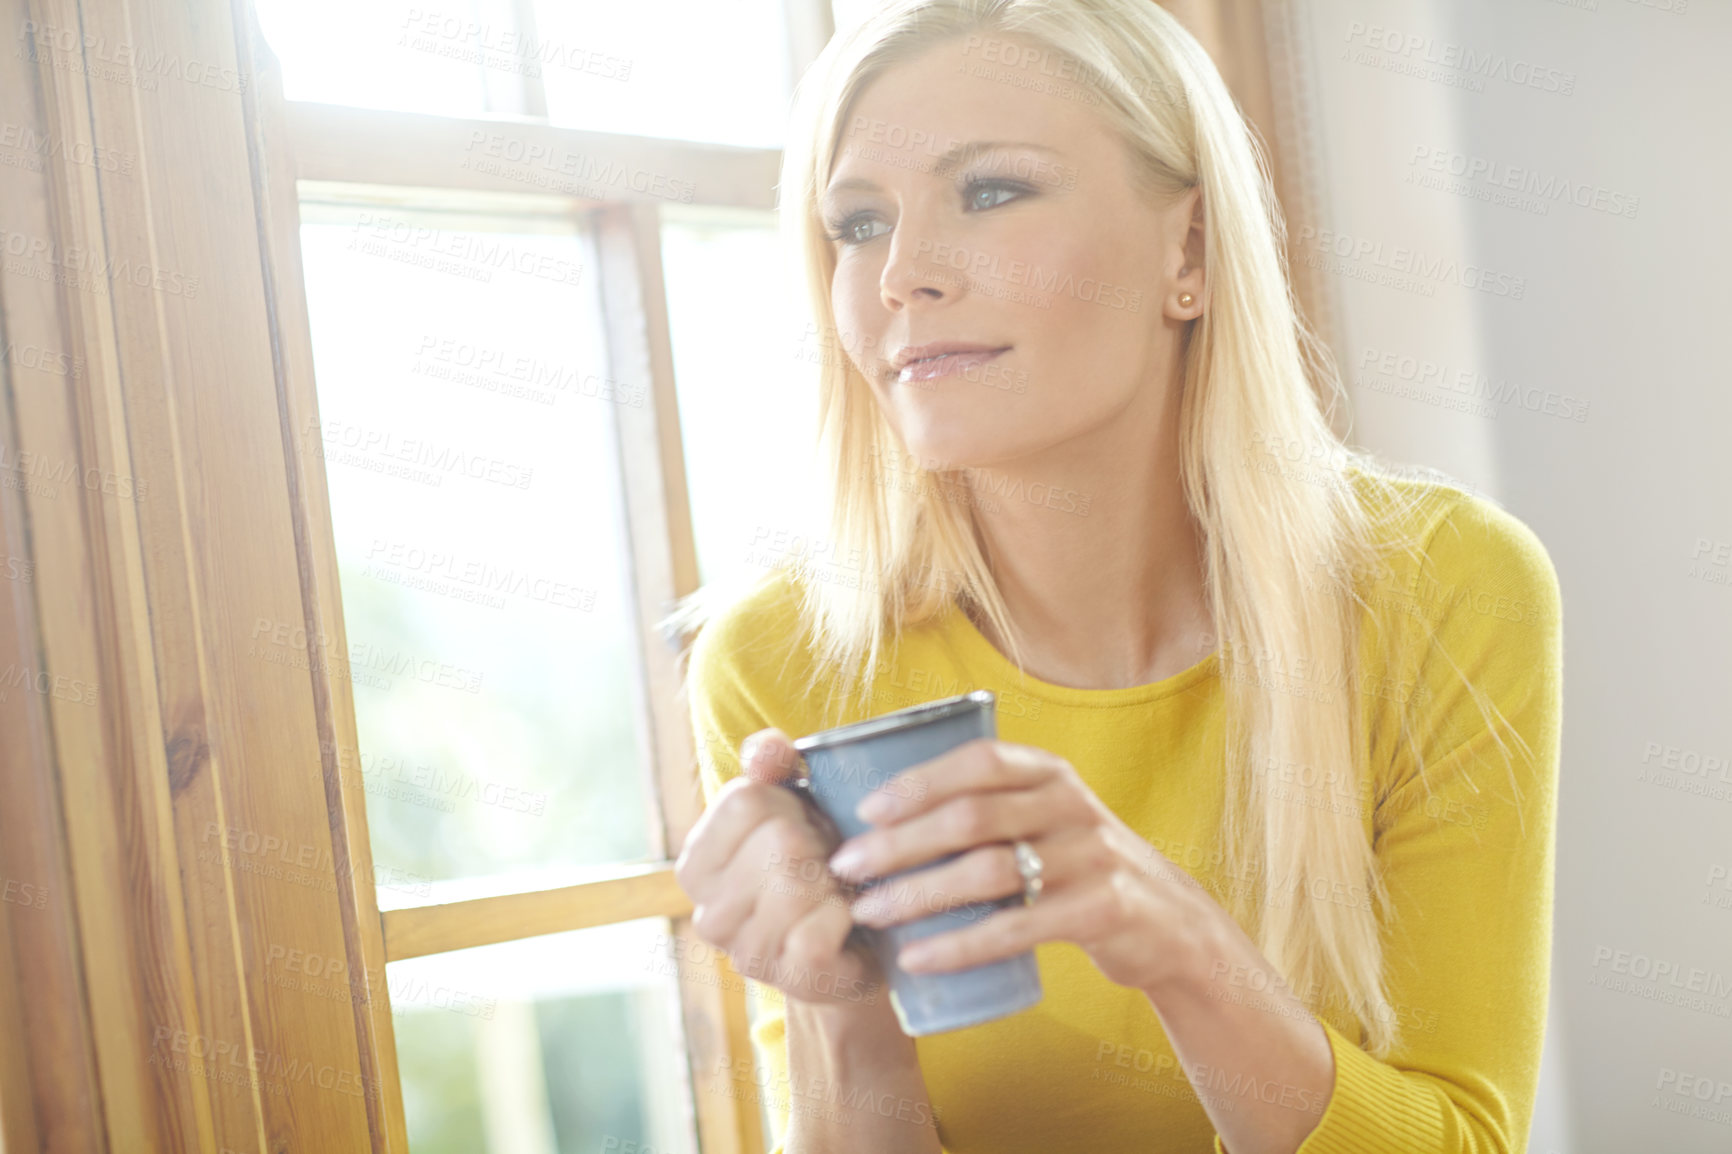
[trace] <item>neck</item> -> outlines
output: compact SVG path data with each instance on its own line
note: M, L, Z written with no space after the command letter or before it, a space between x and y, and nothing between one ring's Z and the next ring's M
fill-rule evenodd
M1136 402L1102 426L1045 451L975 470L970 487L985 496L973 508L987 560L1006 605L1028 674L1055 684L1093 689L1129 687L1161 680L1191 667L1214 650L1212 622L1206 597L1201 532L1185 501L1178 469L1178 425L1175 398L1171 412L1139 414ZM976 626L997 649L1009 655L1007 640L971 610Z

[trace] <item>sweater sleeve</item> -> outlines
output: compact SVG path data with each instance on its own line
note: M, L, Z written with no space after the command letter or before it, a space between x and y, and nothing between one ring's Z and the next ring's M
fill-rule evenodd
M687 698L705 803L709 804L725 783L742 773L738 752L744 737L774 724L795 738L808 719L785 716L778 707L778 687L789 675L785 662L764 638L783 639L790 635L792 617L783 608L755 598L740 609L720 615L701 629L688 657ZM735 1071L735 1098L748 1107L763 1106L771 1125L768 1154L785 1154L785 1140L793 1110L832 1117L859 1107L833 1101L822 1080L789 1079L785 997L778 988L744 977L752 998L750 1034L756 1067L749 1081L743 1071Z
M774 723L764 716L763 704L756 699L742 670L740 643L746 639L737 616L729 613L704 624L693 643L688 662L686 690L701 785L706 808L726 783L742 773L738 750L745 737ZM771 1154L784 1154L782 1142L787 1129L790 1105L784 1005L780 991L746 977L747 988L759 999L753 1011L751 1033L756 1069L750 1080L738 1068L732 1072L737 1084L728 1088L745 1108L767 1105L773 1131Z
M1561 596L1555 572L1543 545L1525 524L1486 500L1463 499L1433 533L1417 592L1424 612L1413 619L1422 646L1415 685L1413 742L1401 741L1377 777L1374 846L1391 898L1391 915L1384 927L1386 990L1401 1040L1381 1061L1325 1020L1335 1071L1332 1095L1297 1154L1510 1154L1526 1150L1537 1088L1548 996L1561 703ZM1482 691L1496 708L1490 727L1460 675ZM1215 1154L1228 1154L1217 1134Z

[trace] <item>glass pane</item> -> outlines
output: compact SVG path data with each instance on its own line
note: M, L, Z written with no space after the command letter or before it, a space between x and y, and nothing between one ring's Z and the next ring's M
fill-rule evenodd
M643 401L641 388L610 383L603 370L593 263L586 241L571 220L479 219L361 208L303 205L302 241L320 411L319 426L297 431L301 451L324 455L340 576L359 749L336 751L344 777L364 789L382 908L568 884L592 876L600 863L647 860L656 849L637 727L632 620L609 407Z
M389 0L255 0L261 28L282 65L287 99L453 116L543 120L564 127L760 147L781 147L791 92L784 0L524 0L440 6ZM531 12L532 26L517 15Z
M523 63L508 53L487 52L487 45L509 30L509 23L466 18L467 6L444 6L405 3L394 0L254 0L261 29L282 65L285 98L450 116L520 115L526 110Z
M817 558L820 573L845 581L853 571L842 556L825 556L810 528L821 524L814 470L819 349L803 310L802 289L787 282L772 213L663 205L662 245L683 442L701 578L725 586L751 579L770 568Z
M695 1154L697 1146L667 918L650 919L389 963L386 976L392 1008L411 1149L415 1154L569 1154L633 1150L654 1154Z
M581 0L534 0L536 31L557 63L541 70L551 124L567 127L758 147L782 147L791 94L784 0ZM584 50L559 53L560 46Z

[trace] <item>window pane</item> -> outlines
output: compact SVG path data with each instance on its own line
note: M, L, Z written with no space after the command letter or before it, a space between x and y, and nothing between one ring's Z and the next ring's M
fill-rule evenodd
M594 55L575 53L556 58L564 64L542 68L550 122L558 126L748 146L782 147L791 93L783 0L582 0L535 0L536 32L548 46L580 46Z
M818 358L821 352L796 301L803 289L787 282L772 213L663 205L663 256L683 442L701 578L726 587L819 553L809 528L818 524L819 491L813 482ZM820 557L819 573L847 579L846 559Z
M593 261L573 221L492 220L303 204L302 240L320 411L319 426L296 431L302 452L324 454L349 648L342 675L352 681L360 749L336 751L347 781L364 789L382 908L444 900L451 885L471 895L543 888L582 880L596 863L646 860L656 849L636 721L632 621L609 408L642 396L633 386L614 387L603 373Z
M484 20L459 20L469 5L445 7L452 19L439 19L437 5L401 3L396 0L254 0L263 33L281 62L285 98L372 108L464 117L523 114L525 70L522 59L485 49L510 27L496 18L483 30Z
M255 0L261 28L282 65L287 99L463 117L529 118L565 127L761 147L781 147L791 92L784 0L543 0L453 5L410 4L399 0ZM519 22L518 12L532 13L533 25Z
M695 1130L667 918L650 919L389 963L387 971L411 1149L416 1154L590 1154L599 1150L636 1150L667 1154L696 1154Z

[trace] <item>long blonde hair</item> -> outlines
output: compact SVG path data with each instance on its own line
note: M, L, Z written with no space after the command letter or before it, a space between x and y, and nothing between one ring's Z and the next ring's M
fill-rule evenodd
M1142 191L1162 199L1200 186L1205 224L1205 309L1186 335L1180 481L1203 538L1206 583L1220 656L1226 720L1225 797L1219 858L1225 877L1246 880L1221 899L1296 995L1314 1009L1327 1001L1351 1008L1374 1055L1387 1055L1399 1041L1396 1017L1384 992L1379 922L1389 899L1355 806L1340 804L1341 783L1314 767L1352 766L1351 797L1361 797L1360 721L1354 691L1324 699L1271 686L1262 666L1285 670L1296 655L1342 671L1357 685L1359 577L1386 570L1382 557L1417 542L1387 536L1422 494L1396 482L1398 470L1342 443L1321 403L1345 398L1332 355L1299 314L1285 260L1285 226L1262 149L1203 47L1153 0L892 0L825 48L798 85L780 183L783 236L805 279L820 344L841 348L829 292L837 260L817 211L850 108L865 84L888 67L956 36L1021 36L1075 64L1076 86L1129 147ZM829 714L852 693L865 703L886 645L958 603L992 624L1022 666L1016 634L982 551L969 505L947 494L957 470L922 468L909 486L873 483L888 459L906 452L855 364L840 355L821 359L818 433L830 514L829 539L875 581L799 581L802 617L814 658L807 695L826 685ZM1341 885L1362 889L1369 901L1271 900ZM1285 766L1312 769L1275 796L1264 771ZM694 598L668 619L689 622L707 612ZM1387 668L1395 630L1383 630Z

